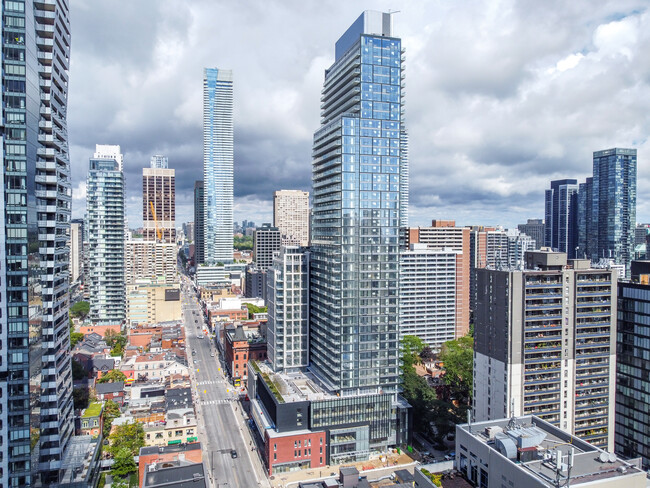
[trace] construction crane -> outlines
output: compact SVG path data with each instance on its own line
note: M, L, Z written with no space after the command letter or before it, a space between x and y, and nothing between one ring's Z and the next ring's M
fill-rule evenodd
M150 206L151 212L153 216L158 241L162 241L162 232L160 228L159 227L153 202L151 201L149 202Z

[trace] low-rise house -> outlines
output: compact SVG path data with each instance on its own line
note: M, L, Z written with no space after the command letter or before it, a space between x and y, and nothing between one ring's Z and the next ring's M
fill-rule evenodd
M145 474L151 471L148 466L152 465L161 466L165 463L173 463L182 461L188 463L194 463L198 466L202 466L202 455L201 444L197 442L183 445L174 445L162 447L151 446L149 447L141 447L139 455L139 486L157 486L152 484L146 485L152 481L145 481ZM203 479L197 480L205 475L199 474L196 482L192 481L191 487L196 488L203 488L206 484L202 485ZM165 483L177 483L179 480L175 478L171 479ZM190 476L189 480L194 480L194 476Z
M96 395L98 399L102 401L111 400L122 406L124 402L125 396L125 384L122 380L118 382L98 383L95 386Z
M81 416L81 435L89 435L93 437L99 437L102 433L103 403L97 402L92 402L83 412Z

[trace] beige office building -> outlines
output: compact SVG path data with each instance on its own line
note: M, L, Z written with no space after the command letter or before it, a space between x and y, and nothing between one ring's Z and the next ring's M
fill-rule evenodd
M146 324L153 324L162 322L182 320L182 315L180 295L180 284L167 284L163 282L156 282L153 280L138 280L134 283L126 286L127 304L127 322L129 325Z
M309 246L309 193L304 191L296 190L280 190L274 192L274 203L273 226L278 228L281 233L281 245L290 245Z

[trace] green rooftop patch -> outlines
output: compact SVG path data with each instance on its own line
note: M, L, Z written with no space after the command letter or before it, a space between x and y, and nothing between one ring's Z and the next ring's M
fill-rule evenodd
M99 402L95 402L90 404L88 408L83 412L82 418L94 417L98 417L101 413L103 404Z

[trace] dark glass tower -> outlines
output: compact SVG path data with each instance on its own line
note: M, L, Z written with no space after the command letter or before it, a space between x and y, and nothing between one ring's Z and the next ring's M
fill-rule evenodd
M545 191L545 214L546 228L545 245L556 251L567 253L569 258L575 258L575 248L578 242L578 184L575 178L551 181L551 189Z
M2 99L2 151L3 195L0 213L0 249L0 408L0 486L35 486L40 480L46 486L57 482L62 458L73 432L72 415L72 382L70 365L68 320L69 234L71 191L66 117L70 36L68 1L17 1L3 2L2 42L3 46Z
M636 212L637 149L614 148L593 153L592 220L597 223L596 243L598 247L591 249L592 259L608 258L614 260L616 264L624 264L628 271L634 251Z
M408 178L406 152L407 144L403 116L403 54L400 39L392 36L391 14L366 10L336 43L336 61L326 72L321 101L321 128L314 134L313 153L313 203L310 305L310 356L312 368L329 387L343 395L389 393L397 393L400 380L399 313L399 222L406 223Z

